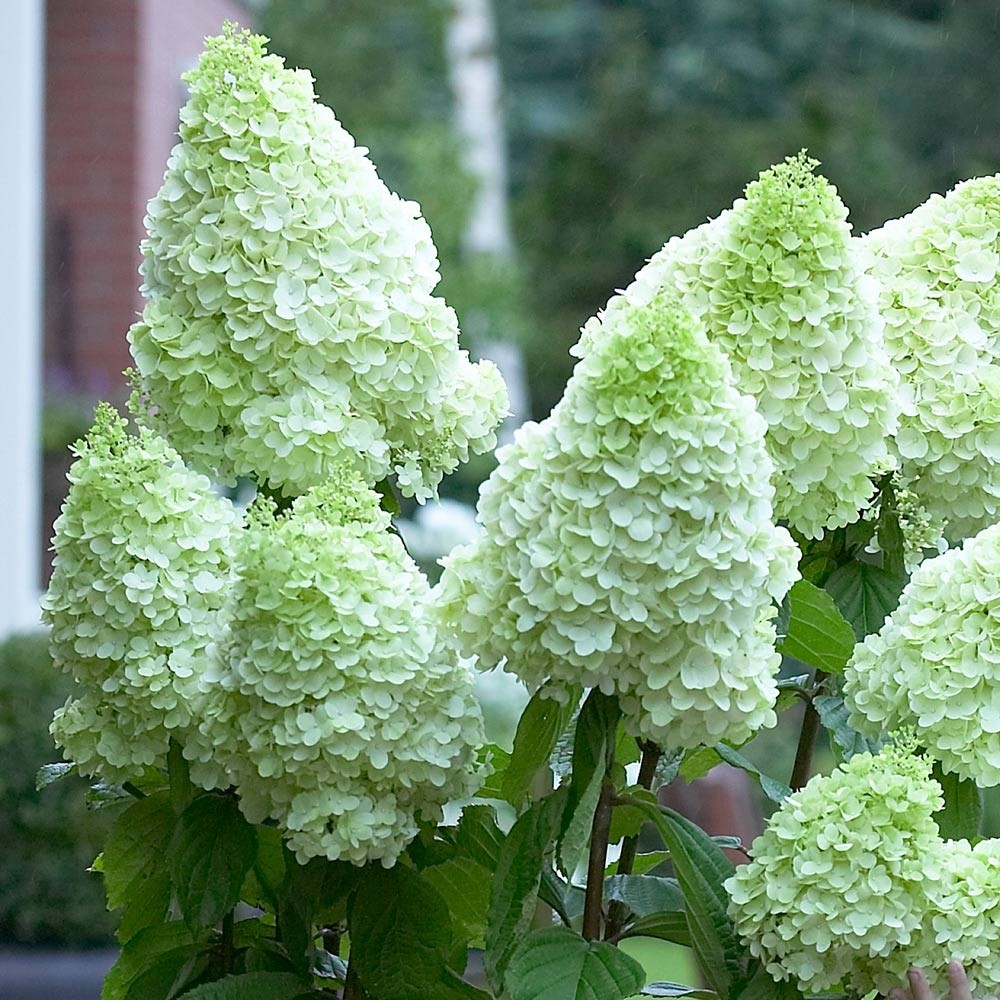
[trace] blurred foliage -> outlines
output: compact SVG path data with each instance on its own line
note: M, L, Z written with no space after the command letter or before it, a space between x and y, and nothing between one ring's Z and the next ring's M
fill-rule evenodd
M562 392L579 326L667 240L727 208L758 171L805 146L823 163L823 172L838 186L859 232L875 227L967 176L996 171L1000 165L1000 106L992 99L1000 83L1000 9L994 0L584 0L504 0L495 3L504 86L518 263L490 281L460 257L460 235L472 190L449 126L451 107L443 45L447 0L271 0L260 25L290 61L313 69L319 93L371 153L391 187L422 202L442 255L443 290L474 341L505 333L525 344L535 412L543 416Z
M105 908L101 876L87 872L109 829L111 817L102 812L92 812L84 805L84 780L72 775L39 792L34 788L37 768L60 758L47 731L54 710L65 701L73 684L53 668L47 652L47 635L41 632L13 636L0 645L0 841L4 848L0 856L0 945L21 944L56 946L108 945L113 939L114 920Z

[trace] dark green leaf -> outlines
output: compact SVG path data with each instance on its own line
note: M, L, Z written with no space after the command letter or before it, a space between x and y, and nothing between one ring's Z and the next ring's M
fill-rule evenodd
M573 890L569 883L563 880L554 870L552 866L546 863L542 867L541 877L538 892L539 900L551 907L566 925L571 922L567 900L569 895Z
M739 993L737 1000L799 1000L804 996L791 981L776 982L762 965L755 960L751 966L752 971L748 982L744 989Z
M180 920L147 928L134 936L122 949L117 960L105 978L101 996L102 1000L166 1000L191 959L196 957L202 944L192 936L188 929Z
M559 830L566 803L566 788L560 788L532 805L516 822L507 836L498 858L488 913L485 958L485 969L490 982L499 990L509 962L531 920L536 903L544 858Z
M981 791L973 781L961 778L953 773L945 773L939 762L935 762L933 769L933 776L941 785L944 797L944 808L933 816L939 827L941 837L947 840L967 839L972 840L979 836L983 815L983 800Z
M435 995L434 988L445 972L452 943L452 925L447 904L435 888L418 873L402 865L396 865L393 869L366 868L359 886L352 899L349 914L351 937L351 963L357 963L357 971L365 990L380 1000L422 1000Z
M518 723L512 754L504 772L502 783L503 798L517 806L524 800L538 771L547 764L558 737L567 726L574 707L572 703L564 704L544 695L546 691L543 687L531 698Z
M606 877L604 884L604 896L606 900L622 902L633 915L640 916L667 911L683 911L685 907L684 897L677 879L646 875L636 875L617 875Z
M278 972L253 972L232 976L199 986L183 995L183 1000L294 1000L312 992L310 985L293 974Z
M882 555L882 568L894 576L905 576L904 536L900 523L895 494L889 479L887 476L881 490L878 524L878 542Z
M833 749L840 759L847 760L857 753L869 752L876 753L884 742L880 740L867 738L852 728L849 723L850 712L840 694L814 697L813 703L821 722L830 735Z
M165 870L165 855L176 820L167 793L161 792L136 801L118 817L105 846L102 862L109 910L140 899L146 892L148 883Z
M855 638L851 626L844 618L830 594L803 579L793 585L788 595L789 615L787 633L777 646L778 651L826 673L842 673L855 645Z
M184 758L181 744L171 739L167 759L170 794L173 807L178 815L182 813L196 796L200 794L200 790L191 782L188 761Z
M512 1000L622 1000L635 994L643 985L645 976L642 965L607 942L586 941L568 928L556 927L533 932L525 940L512 958L505 983Z
M35 782L36 791L40 791L75 770L75 764L64 762L57 762L41 766L36 773Z
M834 571L823 587L834 600L841 613L854 630L856 639L860 640L881 628L885 619L898 605L899 597L907 581L905 574L893 573L872 564L856 560Z
M657 812L651 811L669 850L677 878L684 894L693 948L709 985L724 998L743 981L745 952L727 912L729 899L722 883L735 872L735 867L706 833L701 828L672 810L663 807Z
M169 846L167 858L178 904L183 918L193 930L211 927L218 923L238 902L245 877L255 861L257 850L256 830L242 817L235 799L228 796L204 794L191 801L180 817Z
M681 910L678 911L666 911L636 918L628 923L622 933L622 937L651 937L675 943L687 947L691 947L691 937L686 912Z
M425 880L434 887L445 901L453 920L463 927L465 941L481 943L485 934L486 915L489 903L492 872L468 857L457 856L438 865L423 869L421 873Z
M455 839L456 847L459 853L469 858L485 868L493 870L497 863L505 838L496 821L494 810L490 806L476 805L466 807L459 822Z
M791 789L785 784L764 774L748 759L726 744L719 744L714 748L725 762L748 773L756 780L767 797L772 801L779 804L791 794Z
M163 921L168 911L171 899L171 882L169 872L164 868L159 868L144 880L136 892L130 894L129 899L124 908L117 932L118 941L122 944L126 943L139 932Z

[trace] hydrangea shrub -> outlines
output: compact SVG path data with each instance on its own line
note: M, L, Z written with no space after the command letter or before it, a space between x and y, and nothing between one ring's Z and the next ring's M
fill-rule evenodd
M264 39L229 28L205 45L160 193L150 202L142 268L146 309L131 331L136 434L106 405L77 453L56 535L54 576L44 603L55 662L81 686L52 724L68 761L42 769L42 785L75 768L97 780L90 797L119 811L100 860L111 908L122 907L120 957L106 980L102 1000L473 1000L707 995L693 987L652 983L617 943L649 934L690 947L716 1000L852 1000L899 985L910 962L924 964L942 1000L946 957L966 961L974 1000L993 998L1000 983L1000 846L978 839L978 787L1000 779L994 641L997 595L992 358L997 332L997 179L973 180L862 240L852 236L838 193L803 153L766 171L717 219L669 242L581 333L573 377L549 418L520 428L480 493L480 537L451 554L433 591L396 532L394 490L425 501L458 463L490 448L507 399L496 369L460 351L455 313L437 296L438 258L418 208L388 192L365 153L314 96L310 76L267 54ZM780 806L738 870L709 835L652 795L659 781L694 777L720 760L749 773ZM533 691L511 746L485 745L470 665L519 675ZM797 700L805 709L790 783L762 772L739 748ZM642 852L638 832L652 823L668 847L676 881L649 874L663 854ZM808 781L817 729L827 728L838 766ZM483 948L486 990L462 981L469 947ZM259 494L244 514L219 489L248 478ZM976 528L964 547L922 559ZM782 655L797 661L779 680Z

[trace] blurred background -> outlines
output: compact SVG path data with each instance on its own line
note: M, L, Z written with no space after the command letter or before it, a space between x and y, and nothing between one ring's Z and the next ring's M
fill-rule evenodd
M0 459L9 483L0 546L0 640L36 623L36 598L46 579L48 537L63 494L69 444L87 429L95 399L124 400L125 332L141 307L137 274L144 204L159 185L185 94L179 75L196 63L203 37L231 18L271 36L271 49L315 75L317 92L370 154L390 188L421 203L441 254L441 292L457 310L469 351L499 360L511 385L516 422L545 415L562 392L579 328L670 237L722 212L760 170L805 146L840 190L858 233L877 226L960 179L1000 170L1000 4L995 0L269 0L8 0L2 41L12 125L0 173L8 198L7 239L0 244L0 279L8 329L0 340ZM83 873L99 842L103 817L82 810L79 786L33 791L33 770L55 756L44 730L67 688L46 664L43 637L19 634L0 645L0 943L61 947L108 942L110 930L97 877ZM450 524L467 531L468 509L418 518L428 560L451 541ZM454 502L471 504L491 459L466 466L441 491Z

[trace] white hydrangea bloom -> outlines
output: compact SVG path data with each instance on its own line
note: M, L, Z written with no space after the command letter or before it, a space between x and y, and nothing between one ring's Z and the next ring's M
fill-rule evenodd
M476 747L482 742L482 719L472 693L472 673L431 619L427 582L389 528L389 518L355 472L340 469L330 483L299 498L289 513L275 517L267 503L257 502L238 552L228 634L221 641L214 694L203 715L199 735L186 745L193 780L207 788L237 785L241 808L250 822L277 819L301 862L318 855L360 864L376 859L390 867L417 832L420 820L439 821L444 803L474 792Z
M818 538L824 530L852 523L873 497L871 480L892 467L885 437L895 430L897 378L886 357L875 282L866 274L867 258L851 235L846 209L832 184L815 172L816 162L800 154L762 173L735 205L716 219L668 243L636 277L635 283L608 304L607 315L630 304L644 304L663 287L680 289L685 306L706 325L710 337L729 357L739 389L753 396L768 425L767 446L775 467L775 513L804 535Z
M772 523L771 464L762 441L765 427L750 398L736 391L726 359L677 303L660 296L646 305L614 309L598 327L589 325L577 353L582 355L560 403L543 423L526 423L498 454L499 466L480 491L479 517L486 529L482 538L448 557L437 595L445 620L485 670L501 662L534 690L545 684L553 697L566 697L581 685L617 694L624 713L639 734L671 749L728 740L738 743L775 722L774 609L796 577L797 549L787 532Z
M895 610L878 633L872 634L856 647L845 673L845 698L851 709L851 726L873 735L902 726L913 726L920 742L947 770L986 786L1000 785L1000 599L996 588L1000 570L1000 524L987 528L958 547L925 562L914 572Z
M179 735L198 713L203 668L219 628L219 612L226 596L232 541L240 520L231 503L215 495L207 478L190 470L163 440L144 428L136 439L128 435L125 422L107 403L98 407L94 428L77 447L77 459L69 472L70 490L55 526L53 576L43 603L44 618L52 627L51 649L55 664L73 677L86 690L57 713L52 729L56 739L83 772L121 781L139 769L162 761L172 734Z
M489 361L473 365L459 346L455 313L432 292L439 279L436 251L418 206L389 193L365 154L327 108L316 103L310 75L264 53L264 38L230 30L209 41L199 66L185 77L192 95L181 112L180 142L171 154L162 188L149 204L142 270L147 306L128 336L137 368L135 406L197 467L228 481L246 474L292 496L324 481L336 465L353 462L370 485L394 473L403 492L423 500L434 494L443 474L496 445L494 432L508 405L502 378Z
M885 338L892 361L902 376L900 425L895 441L902 475L934 517L948 522L951 539L959 540L994 522L1000 512L1000 251L1000 179L999 175L964 181L945 197L935 195L908 216L891 221L863 239L872 256L872 272L881 285L880 308L886 322Z
M766 832L751 845L752 862L739 867L725 885L731 898L730 911L740 936L776 980L795 978L805 993L835 988L845 978L861 996L873 987L872 979L898 948L909 953L923 926L936 880L941 880L942 841L932 815L943 803L940 786L930 777L931 761L913 754L911 743L884 748L880 755L859 754L827 776L815 776L804 788L790 796L770 818ZM939 967L947 956L941 950L932 964Z

